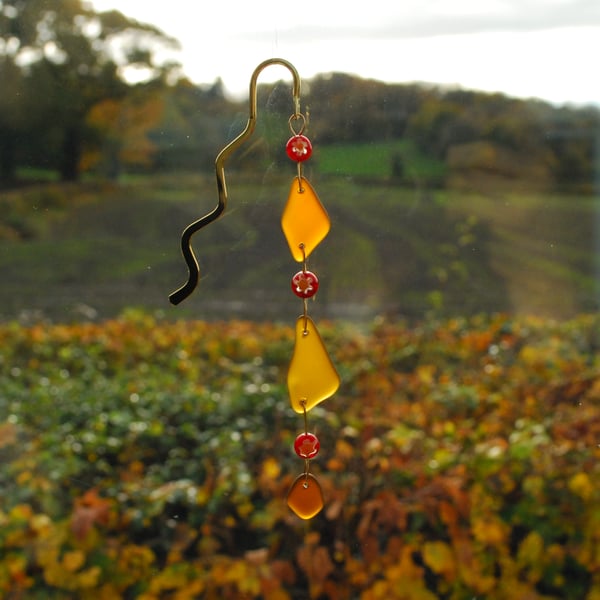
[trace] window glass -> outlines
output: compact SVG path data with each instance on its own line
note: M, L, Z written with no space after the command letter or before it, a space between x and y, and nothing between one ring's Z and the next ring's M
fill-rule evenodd
M0 499L0 596L8 598L362 598L567 598L593 600L599 597L600 304L600 102L592 64L600 37L597 9L592 2L404 3L397 9L380 0L356 10L335 2L299 7L273 2L191 9L189 3L0 1ZM201 270L196 291L175 307L168 298L189 276L179 245L183 228L218 207L215 157L247 127L249 77L262 61L275 55L291 61L302 78L300 106L313 151L301 171L327 213L329 229L318 204L305 224L293 217L290 227L318 228L319 241L305 261L291 254L280 219L298 184L298 165L286 155L286 141L298 131L290 71L278 64L263 69L258 80L256 129L224 162L228 203L221 217L195 233L191 242ZM305 522L292 513L285 498L314 477L323 493L324 508ZM328 397L306 413L290 394L305 381ZM294 274L308 269L318 276L318 292L304 302L293 293L315 282L290 283Z

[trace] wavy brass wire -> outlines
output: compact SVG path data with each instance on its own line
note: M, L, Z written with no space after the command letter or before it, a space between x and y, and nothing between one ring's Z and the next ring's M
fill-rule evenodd
M188 281L181 287L169 295L169 299L172 304L177 305L189 296L194 290L198 284L200 273L199 265L191 245L191 238L196 232L219 218L226 208L228 198L224 168L226 160L251 136L255 129L257 118L257 82L259 74L267 67L271 65L280 65L286 67L290 72L293 78L293 86L292 93L295 112L291 118L299 118L300 112L300 95L301 81L297 70L289 61L279 58L272 58L264 61L256 67L251 77L249 89L249 117L245 128L236 138L223 148L217 156L215 162L215 166L218 194L218 203L215 208L204 216L188 225L181 234L181 250L189 272Z

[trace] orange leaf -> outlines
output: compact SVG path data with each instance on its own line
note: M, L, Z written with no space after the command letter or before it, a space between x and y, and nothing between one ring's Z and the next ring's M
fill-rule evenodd
M73 573L79 569L83 565L85 561L85 554L79 550L66 552L65 553L62 559L62 565L67 572Z
M0 448L13 444L17 441L17 429L15 425L11 423L4 423L0 425Z
M589 500L593 494L594 488L587 473L581 472L572 476L568 483L569 489L575 494L585 501Z
M334 569L334 566L331 560L328 549L324 546L320 546L316 548L305 545L298 550L297 557L299 565L306 574L309 580L320 586Z
M111 504L109 500L100 497L95 490L89 490L82 497L75 499L75 505L71 521L71 529L74 535L80 540L86 537L93 525L97 523L102 524L107 524L109 517Z

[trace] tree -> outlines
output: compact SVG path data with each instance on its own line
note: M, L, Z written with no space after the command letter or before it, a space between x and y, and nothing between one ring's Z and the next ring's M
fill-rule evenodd
M0 65L22 84L23 95L8 93L0 105L0 128L24 104L35 108L27 125L29 135L24 136L38 153L43 143L51 142L56 147L47 148L53 167L58 168L63 179L72 180L78 177L83 144L87 133L86 116L91 107L103 100L123 98L127 90L126 77L132 69L143 70L148 79L165 79L178 66L171 63L159 66L155 59L157 47L176 46L175 41L153 26L133 21L117 11L96 13L80 0L0 0ZM5 178L14 174L15 164L1 152L2 171ZM12 145L19 144L12 135ZM5 137L11 137L7 129Z
M23 110L23 104L20 100L23 96L23 79L20 69L11 61L4 56L0 56L0 81L2 81L3 89L0 93L0 181L9 181L13 179L16 166L16 144L20 131L24 129L26 111Z
M157 147L149 138L149 131L160 121L164 108L163 97L154 90L139 86L120 101L111 98L100 101L91 108L87 115L86 124L101 133L101 143L86 151L85 158L86 168L96 167L113 180L119 176L123 165L144 168L152 166Z
M212 84L198 86L186 79L182 79L162 92L164 106L163 119L148 135L157 148L156 165L157 169L182 169L212 171L216 155L231 138L242 130L247 119L247 101L239 103L228 100L225 96L222 80L218 79ZM266 114L261 112L260 125L264 124ZM251 158L257 155L254 151ZM234 160L240 160L237 155Z

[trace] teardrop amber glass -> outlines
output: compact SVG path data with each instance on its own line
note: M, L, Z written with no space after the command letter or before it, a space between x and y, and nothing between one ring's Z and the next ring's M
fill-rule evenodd
M294 259L300 263L304 260L328 234L330 227L330 220L326 211L309 182L303 177L294 179L292 183L289 196L281 220L282 228Z
M296 478L288 493L287 499L287 503L291 510L299 517L306 520L310 519L320 512L324 505L322 491L320 485L315 477L311 474L302 474Z
M291 405L295 412L303 415L304 409L308 411L324 400L332 396L337 390L340 384L340 379L314 323L308 316L300 316L296 323L295 345L288 373L287 382Z

